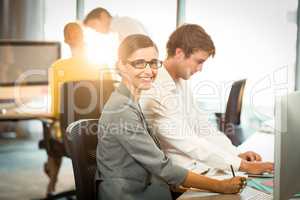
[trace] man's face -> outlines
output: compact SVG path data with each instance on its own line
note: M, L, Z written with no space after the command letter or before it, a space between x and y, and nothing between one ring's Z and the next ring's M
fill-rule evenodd
M104 33L108 33L110 28L111 22L111 17L105 13L101 13L98 20L95 20L94 28L97 32Z
M198 50L193 53L188 57L186 57L184 53L181 49L178 49L177 48L175 57L177 57L177 77L187 80L194 74L199 71L201 71L204 63L207 59L209 56L209 55L206 51L200 50Z

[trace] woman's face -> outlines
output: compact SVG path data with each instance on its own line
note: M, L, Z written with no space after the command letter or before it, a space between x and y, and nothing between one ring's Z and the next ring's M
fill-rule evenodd
M142 90L147 90L151 88L152 83L154 80L157 74L157 69L156 69L152 67L150 69L150 63L156 63L158 62L158 53L155 47L148 47L146 48L142 48L137 50L127 59L127 63L124 67L122 71L124 71L122 73L123 79L126 79L135 89ZM146 62L151 62L145 66L144 68L145 62Z

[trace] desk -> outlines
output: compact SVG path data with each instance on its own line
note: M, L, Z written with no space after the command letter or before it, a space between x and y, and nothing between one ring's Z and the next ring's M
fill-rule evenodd
M239 194L232 195L234 194L221 195L217 193L198 192L197 192L190 191L186 192L177 199L178 200L249 200L254 198L250 198L245 193ZM289 199L291 200L299 200L298 196L293 198ZM247 189L246 187L245 190Z
M12 121L27 120L36 119L53 118L48 110L48 85L26 86L20 86L16 86L6 87L0 87L0 121ZM5 113L1 113L2 109L5 110Z
M42 122L43 130L43 139L47 141L49 141L50 137L50 133L51 125L55 119L53 115L47 111L47 107L43 106L35 107L28 106L28 103L31 105L34 104L41 105L40 103L44 103L43 99L45 98L40 98L36 101L33 101L27 102L27 104L23 104L19 106L13 101L9 106L8 106L4 104L0 104L0 110L4 109L5 111L6 112L0 114L0 122L8 122L10 121L15 122L29 120L38 120ZM49 144L45 144L46 148L50 149Z
M256 132L248 138L245 142L237 148L243 152L243 151L247 151L251 150L261 154L264 160L273 161L274 161L274 135L272 134L260 132ZM239 194L233 195L220 195L216 193L198 192L192 191L194 190L188 190L188 191L182 194L177 200L240 200L244 199Z
M8 104L0 104L0 110L4 110L5 111L0 114L0 121L18 121L22 120L43 119L54 119L54 118L50 112L49 112L47 107L48 107L46 103L47 96L44 96L30 100L27 100L27 102L22 102L18 104L14 101Z
M1 114L0 117L0 121L17 121L26 120L41 119L39 120L46 119L54 119L54 118L50 113L46 113L40 112L42 113L11 113Z
M28 110L21 112L20 111L17 106L14 108L8 109L6 113L4 113L0 114L0 122L7 121L12 121L14 122L28 120L37 120L41 121L43 128L43 139L48 142L45 145L46 150L50 150L50 144L49 144L51 132L50 129L51 129L51 125L54 121L55 120L54 116L50 113L45 111L45 109L37 109L31 110L33 111Z
M237 194L238 195L231 195L233 194L225 195L221 195L217 193L200 192L192 191L187 191L176 200L241 200L241 196Z

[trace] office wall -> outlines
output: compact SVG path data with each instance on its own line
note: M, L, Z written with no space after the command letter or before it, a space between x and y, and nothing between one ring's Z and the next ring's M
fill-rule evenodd
M263 120L272 118L274 109L273 102L275 95L281 94L293 89L295 80L294 77L295 72L297 27L296 18L298 0L239 0L186 0L186 22L199 24L203 26L211 36L215 43L216 49L216 56L205 64L203 72L198 74L193 77L193 82L195 87L199 88L203 85L202 89L198 89L198 100L218 105L211 109L225 110L226 102L230 89L232 81L244 78L248 79L245 103L255 117L261 118ZM222 101L219 101L219 97L223 97Z
M45 0L45 22L44 26L45 32L45 39L47 40L56 41L60 41L62 45L62 57L67 57L71 55L69 48L64 42L63 29L66 23L71 22L76 20L76 0Z
M45 1L43 0L35 1L37 0L0 0L0 39L6 39L29 40L44 40L44 6Z

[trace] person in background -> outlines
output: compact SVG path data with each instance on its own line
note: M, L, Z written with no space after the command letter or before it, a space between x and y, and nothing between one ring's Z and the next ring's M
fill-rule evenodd
M127 36L133 34L141 34L148 35L148 34L142 23L137 20L130 17L125 16L121 17L117 16L112 16L105 8L99 7L90 11L85 18L83 22L85 26L85 31L88 55L95 63L99 63L103 65L107 65L110 69L115 69L115 64L117 60L117 49L121 41Z
M151 199L163 200L172 199L170 194L169 185L177 186L181 185L188 188L192 187L222 193L235 193L240 192L246 183L246 179L242 177L237 177L222 181L209 178L192 172L173 164L171 160L163 153L160 143L156 136L150 131L139 104L139 99L142 91L150 89L157 74L157 69L162 66L162 62L158 58L158 51L156 46L152 40L147 36L139 34L127 36L119 46L118 55L118 69L121 75L122 80L119 86L112 94L106 104L100 117L99 124L97 154L97 163L96 180L98 183L98 199L112 200Z
M98 7L89 12L85 18L83 22L85 26L90 28L98 32L99 33L106 34L110 32L117 33L119 38L120 43L125 37L126 37L132 34L141 34L148 35L148 33L146 29L143 25L142 23L137 20L127 16L113 16L105 9L101 7Z
M94 63L102 66L106 68L115 69L115 65L117 57L118 38L117 34L110 33L109 31L111 23L112 18L110 14L106 9L100 7L94 9L88 13L83 22L84 26L84 31L86 46L87 55L89 60Z
M51 96L51 111L56 118L60 117L59 116L60 96L60 88L63 83L71 81L84 80L99 80L101 74L100 67L92 63L87 59L85 43L84 42L84 34L82 28L80 24L75 22L71 22L66 25L64 29L64 35L65 41L69 46L71 50L72 56L66 59L61 59L55 62L51 67L49 71L49 75Z
M180 166L194 171L198 173L202 173L206 172L210 169L230 170L230 164L236 170L256 174L273 171L273 163L265 162L261 162L261 156L254 152L250 152L240 153L236 147L232 145L231 141L227 138L225 134L215 129L208 119L208 114L195 105L188 80L195 73L202 70L203 64L210 56L214 56L215 52L215 47L211 38L200 25L192 24L185 24L175 30L171 35L167 43L167 57L164 61L163 66L159 72L153 88L145 92L141 99L141 105L147 121L153 131L159 138L162 144L163 149L173 162Z
M109 32L111 24L112 18L111 14L105 9L101 7L99 7L90 11L85 18L83 22L84 25L98 32L98 33L102 33L104 34Z
M54 139L57 151L59 152L53 153L48 154L48 159L44 166L44 169L50 179L47 190L47 194L50 194L54 192L58 174L61 164L62 156L66 154L65 149L63 143L63 138L61 134L59 122L60 112L61 86L66 82L84 80L100 80L100 78L112 78L110 77L102 74L99 66L90 63L86 56L86 52L84 40L84 33L82 27L78 22L72 22L65 25L64 30L64 39L65 43L69 45L72 54L70 58L62 59L58 60L53 64L49 70L49 86L51 97L51 112L55 119L54 125L53 125L55 134Z
M121 43L123 39L130 35L134 34L138 34L149 35L148 32L144 26L141 22L137 20L127 16L114 16L112 19L110 29L111 32L116 33L118 34L119 40Z

